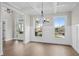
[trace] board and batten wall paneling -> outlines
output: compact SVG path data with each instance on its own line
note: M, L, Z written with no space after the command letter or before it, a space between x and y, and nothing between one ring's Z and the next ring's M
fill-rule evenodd
M74 9L72 12L72 45L75 50L79 53L79 3Z
M2 13L1 11L2 17L1 15L2 22L6 22L5 23L4 27L5 26L4 30L5 30L4 34L5 32L5 41L12 40L12 19L13 21L12 16L13 16L12 13L7 13L7 11L4 11L7 9L7 7L3 7L2 5ZM4 10L4 9L5 9L5 10Z
M2 25L1 14L1 1L0 3L0 55L3 55L3 51L2 48L3 50L2 45L3 47L2 42Z

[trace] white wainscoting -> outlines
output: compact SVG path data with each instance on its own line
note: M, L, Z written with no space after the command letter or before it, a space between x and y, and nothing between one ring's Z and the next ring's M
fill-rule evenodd
M79 54L79 25L73 25L72 28L72 46Z

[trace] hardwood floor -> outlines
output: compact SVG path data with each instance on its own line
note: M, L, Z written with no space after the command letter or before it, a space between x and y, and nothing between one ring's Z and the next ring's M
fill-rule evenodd
M27 44L23 44L23 42L19 41L8 41L10 42L5 42L4 45L4 50L3 48L4 54L4 56L74 56L78 55L77 52L75 52L73 48L71 46L59 45L51 44L39 43L31 42Z

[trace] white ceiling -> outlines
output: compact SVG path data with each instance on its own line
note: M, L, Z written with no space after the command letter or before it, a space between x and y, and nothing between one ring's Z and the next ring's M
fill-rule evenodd
M78 2L43 2L43 6L44 14L50 14L64 12L68 12L73 10L77 4L79 4ZM30 15L37 15L41 13L42 5L42 3L40 2L8 2L9 4L19 9L24 12L29 14Z

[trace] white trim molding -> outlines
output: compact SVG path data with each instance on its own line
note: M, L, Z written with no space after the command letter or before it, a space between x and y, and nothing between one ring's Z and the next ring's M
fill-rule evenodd
M0 56L3 55L3 51L2 53L1 51Z

